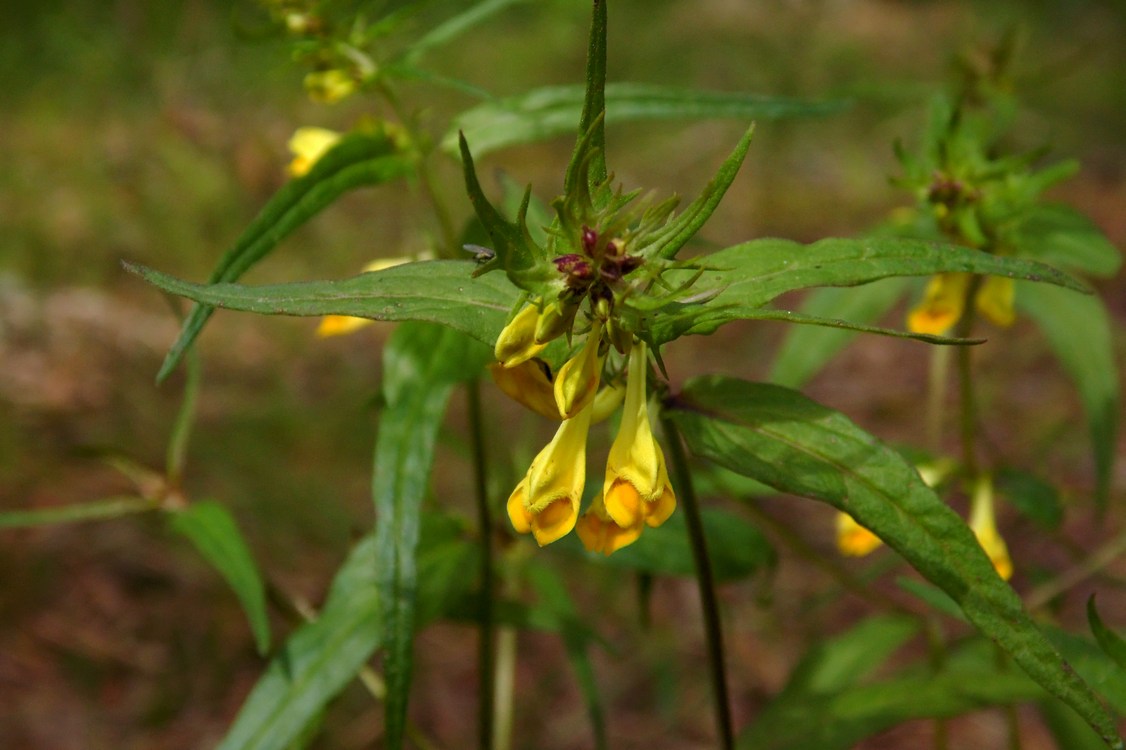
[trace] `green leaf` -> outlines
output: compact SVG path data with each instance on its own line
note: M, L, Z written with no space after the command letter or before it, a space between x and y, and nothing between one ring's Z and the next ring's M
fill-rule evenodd
M406 63L413 66L428 52L449 43L502 10L525 0L482 0L443 22L429 31L422 37L411 45L403 57Z
M607 747L603 704L599 694L597 681L587 649L590 642L589 629L584 626L562 580L554 571L542 564L532 564L527 567L528 579L538 596L541 608L557 621L558 629L585 703L594 734L595 747L602 750Z
M754 129L753 124L745 132L733 151L728 157L700 196L681 213L671 220L655 236L649 244L639 249L638 254L644 257L653 256L660 258L671 259L688 242L710 217L732 183L742 164L749 148Z
M286 750L311 722L316 721L324 707L354 676L365 664L376 648L382 636L377 591L374 584L375 566L375 539L368 535L354 548L336 575L321 615L292 634L252 690L217 750Z
M1121 669L1126 669L1126 640L1105 626L1097 610L1095 602L1095 595L1091 594L1087 602L1087 614L1090 627L1097 643L1104 653L1110 657Z
M226 508L216 502L206 501L194 503L171 516L170 523L172 529L187 538L205 560L221 574L238 597L254 635L259 654L264 654L269 650L270 632L264 584L250 551L235 521Z
M208 280L213 283L234 281L273 250L280 241L347 191L357 187L384 183L410 173L414 167L413 158L395 152L394 144L384 135L354 133L346 136L316 162L307 175L287 183L275 194L229 250L222 256ZM185 320L179 336L166 357L157 376L158 382L166 378L175 368L206 322L212 311L209 306L197 306Z
M1059 701L1045 700L1039 704L1038 709L1041 718L1060 750L1103 750L1105 743L1071 708Z
M798 701L788 702L780 709L766 711L740 735L736 746L742 750L848 750L864 739L911 719L953 717L991 706L1004 705L1038 698L1043 694L1035 684L1019 673L982 670L958 670L935 675L907 676L827 694L811 694Z
M319 281L257 286L233 284L197 284L180 280L141 266L127 265L128 269L162 289L206 305L257 313L305 316L349 315L387 321L419 320L445 325L491 346L504 325L519 292L502 274L494 274L477 278L470 277L476 265L471 261L427 261L406 264L337 281Z
M294 631L249 695L218 750L287 750L321 715L324 708L365 665L381 642L382 632L377 585L377 551L374 533L360 539L332 580L320 617ZM427 514L422 518L418 562L420 574L419 599L419 623L445 611L449 602L458 598L459 586L469 586L476 571L470 566L461 568L462 574L455 580L446 572L453 564L449 559L455 544L471 556L471 549L458 539L458 532L449 519Z
M829 115L848 107L845 101L807 101L761 95L682 89L653 84L617 82L605 86L605 123L650 120L703 119L768 120ZM538 88L519 95L481 104L456 116L442 142L442 149L456 155L458 131L465 133L476 157L507 147L574 133L587 97L586 86L569 85Z
M589 162L586 172L588 187L592 190L607 179L605 152L606 71L607 3L596 0L593 4L591 26L588 39L588 50L585 72L586 82L583 88L582 107L578 120L578 138L569 164L565 172L564 191L565 195L574 195L576 191L575 181L584 170L582 166L589 152ZM567 121L573 123L574 117Z
M850 342L856 333L850 330L800 325L789 330L774 361L770 377L771 381L792 388L800 388L820 372L828 362ZM808 294L801 306L801 313L819 317L838 318L862 324L871 324L883 317L904 294L906 283L905 278L889 278L852 288L828 287L815 289Z
M920 620L902 615L885 615L868 618L853 626L850 630L827 641L819 642L809 650L795 669L779 699L784 700L796 694L823 693L838 691L851 687L876 670L896 651L919 631Z
M544 263L546 251L533 242L527 226L526 218L531 199L530 185L525 191L514 222L507 221L487 198L480 185L468 144L463 136L460 141L464 177L467 194L481 224L488 233L491 240L494 257L475 268L474 275L479 276L494 270L503 270L510 280L524 289L541 294L546 293L553 283L558 286L558 273L553 279L550 264Z
M1119 411L1118 376L1109 319L1104 305L1098 297L1072 294L1065 290L1033 284L1019 284L1015 294L1018 308L1037 323L1053 352L1076 386L1086 414L1092 442L1096 475L1096 501L1104 508L1109 493L1114 460Z
M743 518L729 512L708 509L701 514L715 578L720 581L731 581L747 577L775 563L776 555L771 545L758 529ZM683 514L674 514L666 523L656 528L647 528L638 541L605 558L595 556L609 566L658 575L693 577L696 573Z
M897 453L855 426L844 416L783 387L715 377L693 379L681 394L671 400L669 414L695 453L784 491L817 499L853 516L957 602L971 623L1000 646L1037 683L1072 706L1114 747L1121 747L1115 724L1086 683L1068 668L1058 652L1028 616L1015 592L999 578L967 525L921 481L917 471Z
M1033 521L1042 528L1049 531L1058 529L1063 519L1063 507L1058 489L1028 471L1006 467L997 472L995 476L995 483L998 490L1010 504L1017 508L1020 513Z
M1109 278L1116 274L1122 263L1121 253L1089 218L1070 207L1060 204L1043 204L1031 207L1024 215L1017 230L1016 246L1020 255L1071 271L1082 272L1096 277Z
M427 492L436 439L454 383L477 375L492 352L454 330L426 323L412 323L398 327L384 350L383 394L387 405L381 415L376 445L372 494L376 512L377 582L382 611L385 679L387 683L385 746L393 750L402 746L413 663L412 653L418 580L417 553L422 502Z
M129 496L104 499L80 504L31 510L13 510L0 512L0 528L25 528L86 521L112 519L134 514L152 511L158 509L158 503L151 499Z
M755 240L722 250L699 260L705 270L693 288L704 303L666 305L653 325L654 337L658 343L687 334L708 334L730 320L762 316L761 307L785 292L819 286L853 286L892 276L927 275L944 272L972 272L1041 281L1086 292L1084 284L1053 268L1034 262L996 256L960 246L891 237L854 239L829 238L807 245L774 238ZM695 271L687 269L665 274L670 285L688 280Z

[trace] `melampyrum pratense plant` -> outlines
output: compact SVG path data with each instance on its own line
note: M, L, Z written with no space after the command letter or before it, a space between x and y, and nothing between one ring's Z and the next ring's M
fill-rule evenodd
M793 382L814 373L842 343L816 338L864 332L915 339L960 356L967 385L975 310L994 320L1011 317L1012 297L1042 324L1082 389L1098 447L1099 497L1107 495L1116 395L1067 343L1071 325L1089 325L1102 310L1083 283L1057 268L1109 274L1117 264L1081 215L1037 202L1041 191L1070 167L1036 171L1033 156L999 156L967 98L937 103L922 155L901 157L917 205L896 231L807 243L758 238L703 255L684 252L732 184L752 140L750 127L697 198L688 203L618 184L606 164L605 129L615 121L648 117L781 117L830 113L841 104L681 90L650 84L607 84L607 0L594 1L584 85L548 87L474 105L436 134L399 93L409 79L480 95L478 86L426 72L424 58L516 1L375 4L357 12L350 3L267 0L264 7L292 37L309 95L325 104L367 96L378 107L347 134L307 126L294 133L291 178L220 260L207 284L188 283L133 264L128 268L161 289L196 302L159 374L162 380L187 356L190 378L164 473L126 466L139 481L136 502L41 514L8 514L5 526L154 509L165 513L232 584L247 613L262 654L271 652L265 586L232 518L219 503L193 501L182 487L184 457L199 376L190 348L215 306L267 314L323 316L322 333L345 332L368 320L401 321L385 345L372 491L377 521L339 570L321 610L278 645L220 748L283 748L309 740L328 702L358 676L384 705L384 747L432 746L425 729L407 720L415 630L436 618L470 618L479 626L479 748L510 748L513 716L528 708L512 689L517 629L531 625L560 633L592 721L592 745L605 748L607 716L589 660L598 618L585 625L551 561L563 555L653 575L695 575L702 604L719 747L842 748L910 718L948 718L986 707L1037 701L1062 747L1122 746L1112 712L1126 710L1120 640L1091 612L1091 629L1105 652L1034 621L1009 584L992 514L992 475L976 458L972 389L963 388L963 456L953 463L937 450L919 467L839 414L782 385L702 374L673 391L662 359L680 337L713 332L730 321L756 319L792 322L810 337L779 360ZM889 597L871 598L880 610L832 640L812 646L785 689L736 731L731 717L715 582L750 575L772 558L766 539L738 513L701 509L697 486L730 487L738 474L759 490L821 501L840 513L847 531L888 545L925 580L908 582L925 611ZM367 271L351 279L250 287L236 281L300 225L355 187L411 181L433 211L434 245L407 256L356 249ZM545 206L528 190L490 199L474 165L485 152L566 132L577 134L559 196ZM437 437L455 388L467 395L472 476L458 484L478 509L475 530L429 493ZM487 447L513 438L481 403L484 378L557 427L554 437L497 492L509 469ZM904 290L911 277L931 279L906 332L877 327L873 290ZM935 467L962 478L975 497L973 531L933 490ZM436 160L460 158L468 204L452 205L435 179ZM589 477L588 437L604 420L615 437ZM802 313L772 307L780 294L818 289ZM924 659L888 660L915 636L927 637ZM446 5L451 12L417 36L411 20ZM940 615L969 623L958 638L943 639ZM863 587L838 559L840 579Z

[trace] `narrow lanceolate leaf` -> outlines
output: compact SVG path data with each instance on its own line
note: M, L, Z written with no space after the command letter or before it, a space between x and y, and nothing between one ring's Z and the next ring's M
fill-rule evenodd
M293 632L251 692L218 750L288 750L314 726L326 706L365 665L380 643L382 635L377 585L377 553L374 533L359 541L335 576L319 617ZM424 606L423 618L445 611L451 598L457 598L472 586L473 564L462 568L463 575L454 580L448 575L454 544L471 554L464 542L455 540L449 524L432 518L423 518L418 567L423 574L419 595Z
M693 288L708 301L695 304L674 303L663 307L660 316L652 326L657 344L688 333L708 334L730 320L760 316L762 306L785 292L820 286L853 286L893 276L928 275L943 272L968 272L1045 282L1083 291L1088 289L1082 283L1057 270L1039 263L992 255L960 246L891 237L854 239L830 238L807 245L771 238L750 241L707 256L701 263L706 269ZM694 271L685 270L666 274L671 285L689 279Z
M568 196L575 193L575 181L583 171L582 166L588 152L592 152L587 174L590 189L606 180L607 174L605 154L605 140L607 20L607 2L593 2L592 21L588 41L588 51L585 71L586 81L582 97L582 109L579 115L578 139L565 175L564 191Z
M1020 284L1016 292L1016 300L1020 311L1035 320L1055 355L1076 386L1086 414L1092 442L1096 475L1096 499L1101 507L1105 507L1110 487L1115 451L1119 411L1118 377L1109 319L1104 305L1098 297L1073 294L1066 290L1031 284Z
M474 4L430 30L416 42L412 44L403 56L403 60L410 65L416 64L423 55L432 50L444 46L490 18L503 9L526 0L485 0Z
M1071 207L1058 204L1042 204L1032 208L1020 222L1015 243L1021 256L1036 260L1061 268L1103 278L1113 277L1123 263L1121 253L1091 220Z
M800 388L821 371L829 361L851 341L857 332L820 326L797 326L789 330L774 361L770 377L773 382L793 388ZM838 318L861 324L871 324L883 317L903 295L908 281L901 277L885 279L853 288L825 287L812 290L802 304L800 312L812 316Z
M0 512L0 529L9 528L24 528L87 521L113 519L128 515L156 510L159 504L150 499L131 496L107 498L82 504L27 510L12 510Z
M670 260L699 230L710 217L722 199L738 172L749 148L754 129L753 124L745 132L733 151L728 157L700 196L652 237L652 242L637 251L644 257L653 256Z
M1000 646L1032 679L1075 709L1113 747L1123 747L1113 720L1090 688L1070 668L1025 611L1018 596L998 575L966 524L923 483L914 467L898 454L852 424L846 417L785 388L718 377L694 379L669 405L671 415L693 452L786 492L805 495L848 513L897 551L925 577L957 602L971 623Z
M355 133L347 136L316 162L307 175L289 182L276 193L229 250L222 256L208 280L213 283L234 281L273 250L280 241L347 191L362 186L384 183L409 173L415 164L410 157L396 152L393 143L383 135ZM179 337L169 352L157 376L158 381L163 380L175 368L202 328L212 311L211 306L201 305L196 307L184 321Z
M387 406L381 415L375 451L375 463L372 492L376 515L376 580L382 610L385 679L387 683L385 747L396 750L402 746L413 661L412 652L417 603L418 569L416 555L420 530L421 505L427 491L437 435L453 385L460 380L477 375L492 352L456 331L430 324L414 323L398 328L385 349L383 391Z
M1092 632L1100 648L1107 655L1122 669L1126 670L1126 640L1104 625L1095 605L1095 595L1088 598L1087 607L1088 621Z
M259 653L264 655L269 648L270 634L264 584L250 551L232 516L221 504L209 501L194 503L186 509L171 515L171 528L186 537L196 549L224 578L238 597L252 630Z
M505 323L518 292L502 273L472 279L475 264L471 261L429 261L405 264L339 281L319 281L257 286L233 284L197 284L180 280L144 267L127 265L129 269L165 291L188 298L205 305L250 312L301 316L346 315L386 321L419 320L445 325L491 346Z
M847 107L844 101L807 101L751 94L682 89L652 84L618 82L605 86L606 123L648 120L731 119L745 121L829 115ZM463 131L477 157L507 147L574 133L586 98L587 89L582 86L556 86L536 89L523 94L479 105L456 117L442 143L442 148L452 154L457 154L457 132Z
M252 690L218 750L286 750L319 715L325 706L362 668L375 650L381 638L377 589L374 584L375 564L375 539L369 535L356 546L336 575L323 610L316 620L301 627L290 637Z
M1039 698L1044 694L1035 684L1019 673L984 669L958 669L935 675L911 675L825 693L808 694L787 702L778 710L768 710L741 734L736 745L740 750L848 750L865 738L912 719L953 717L992 706L1005 705Z

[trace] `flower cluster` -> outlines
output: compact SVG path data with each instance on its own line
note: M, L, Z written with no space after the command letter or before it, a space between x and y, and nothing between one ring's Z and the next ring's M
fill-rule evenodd
M613 315L615 299L629 285L625 277L642 265L642 259L626 253L622 239L605 239L603 234L583 226L578 251L558 256L552 263L563 280L562 289L552 301L526 302L502 331L495 344L496 363L491 372L501 389L534 411L563 421L553 439L535 458L506 505L512 525L518 533L531 533L541 546L553 542L576 528L585 547L607 555L637 540L645 526L659 526L672 514L676 503L661 449L652 432L648 408L648 345L623 329ZM622 397L622 388L611 385L600 388L611 349L627 358L623 411L618 433L611 447L602 489L580 520L579 513L586 477L586 440L591 425L615 410ZM572 333L584 301L588 301L585 341L552 379L549 366L537 357L553 340Z

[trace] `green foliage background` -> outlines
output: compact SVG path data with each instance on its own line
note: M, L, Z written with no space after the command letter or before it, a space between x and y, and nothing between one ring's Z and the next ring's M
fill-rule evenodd
M284 143L296 124L346 125L360 109L349 102L327 110L306 102L283 43L263 35L250 8L220 2L14 3L0 41L0 121L7 161L0 182L0 507L40 508L123 494L130 486L90 454L117 450L159 466L180 383L155 391L150 381L176 325L152 293L120 272L121 257L199 280L283 179ZM917 132L927 94L943 79L949 54L1019 21L1028 25L1040 77L1023 90L1030 109L1018 136L1025 147L1047 141L1083 163L1083 172L1056 196L1089 213L1121 248L1126 242L1126 48L1126 15L1115 3L749 3L616 0L610 38L612 79L815 97L853 96L854 109L830 120L760 124L745 169L702 239L720 246L769 234L804 240L866 229L901 201L885 177L895 171L889 141ZM19 697L0 717L0 747L193 747L218 739L260 669L253 637L224 583L170 530L143 520L7 533L0 548L0 694ZM186 477L193 497L220 497L248 532L256 559L285 592L319 601L330 574L370 523L371 398L380 370L377 345L388 328L337 341L315 341L310 321L226 316L202 338L206 383ZM654 628L641 648L630 579L602 573L580 594L589 626L609 633L614 649L594 652L616 747L645 747L670 736L687 747L708 724L706 684L691 677L700 645L676 614L693 597L688 581L659 581L650 604ZM835 595L842 584L800 560L784 559L771 576L731 585L735 702L749 711L779 687L808 640L838 634L858 609ZM1020 326L983 359L993 379L982 395L997 424L986 429L1023 466L1051 452L1052 472L1079 487L1087 481L1084 429L1075 398L1028 328ZM581 77L587 5L559 0L519 7L459 43L439 65L501 96L546 83L573 84ZM355 194L304 228L247 280L261 282L351 275L372 257L410 252L427 243L414 231L417 196L398 188ZM925 371L921 344L865 339L812 385L812 393L887 440L915 434ZM742 122L658 123L612 126L607 137L620 180L692 196L737 139ZM472 670L472 631L448 623L423 634L416 669L416 719L452 747L472 732L472 698L451 694ZM517 732L529 737L545 722L552 730L540 747L585 747L582 699L569 684L561 648L550 636L531 634L527 649L545 654L548 679L526 686ZM763 378L779 330L759 322L680 342L670 353L674 383L706 370ZM572 143L564 139L483 159L482 176L501 163L551 196ZM326 715L323 747L362 747L377 724L369 701L354 688ZM1032 527L1010 511L1010 544L1030 590L1041 573L1061 566L1021 536ZM777 503L764 510L800 527L814 550L831 554L831 516ZM457 415L440 441L439 490L456 486L469 465ZM420 87L438 122L468 104L465 98ZM1126 290L1119 278L1099 285L1122 331ZM488 408L505 414L530 436L542 428L489 392ZM1059 603L1059 618L1081 629L1085 589ZM1066 533L1080 547L1100 538L1100 530L1072 523ZM1100 611L1112 628L1126 622L1124 606L1100 599ZM453 163L441 176L443 193L462 193ZM1110 520L1121 523L1121 468Z

